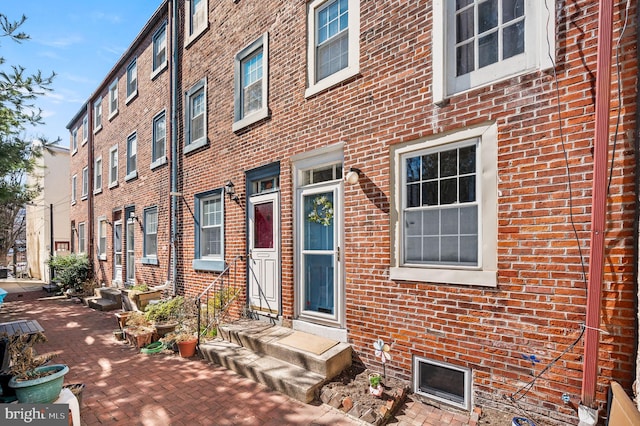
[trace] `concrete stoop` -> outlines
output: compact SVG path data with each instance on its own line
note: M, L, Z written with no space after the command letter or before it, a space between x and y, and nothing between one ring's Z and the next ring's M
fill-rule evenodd
M200 352L206 360L220 365L246 377L303 402L308 403L318 398L320 387L352 364L351 346L345 343L338 343L320 355L279 343L281 339L293 333L292 329L249 320L242 320L231 324L219 326L217 339L200 343ZM313 339L318 337L309 334L304 338Z
M122 297L119 289L105 287L94 289L94 296L84 298L83 302L91 308L102 311L109 311L123 308L122 307Z

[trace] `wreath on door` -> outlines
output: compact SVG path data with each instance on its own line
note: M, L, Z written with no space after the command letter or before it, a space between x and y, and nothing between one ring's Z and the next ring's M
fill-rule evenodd
M312 209L307 218L309 222L321 224L324 226L329 226L333 218L334 212L332 203L326 196L322 195L323 196L316 196L312 203Z

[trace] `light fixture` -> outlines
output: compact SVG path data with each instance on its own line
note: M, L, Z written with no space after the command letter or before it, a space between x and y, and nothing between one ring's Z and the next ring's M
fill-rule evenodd
M131 211L129 214L129 221L136 221L140 223L139 219L136 215L134 211Z
M229 196L230 199L238 203L239 203L239 197L235 193L234 185L232 181L230 180L225 184L224 189L225 193Z
M362 172L358 169L353 167L351 167L349 172L345 175L345 181L350 184L354 184L358 183L360 174Z

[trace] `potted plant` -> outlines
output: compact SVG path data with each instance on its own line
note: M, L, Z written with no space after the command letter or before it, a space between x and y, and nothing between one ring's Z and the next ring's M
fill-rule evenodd
M176 345L179 353L182 357L189 358L195 354L198 341L197 330L197 308L194 300L182 297L176 305L177 317L176 315L177 325L176 330L168 334L161 340L169 347Z
M184 297L178 296L171 299L163 300L156 304L148 305L144 314L146 319L153 324L159 337L163 337L168 333L174 331L178 325L178 320L182 314L184 302Z
M37 343L46 341L46 336L42 332L33 334L18 334L10 336L5 336L10 364L7 372L12 376L7 385L15 390L18 401L22 403L41 404L47 404L56 400L62 389L64 377L69 370L68 366L61 364L46 365L56 354L50 354L42 356L37 355L33 346Z
M378 373L373 373L369 374L369 381L370 385L369 388L370 394L371 394L377 397L381 397L383 392L383 388L381 384L381 375Z
M151 343L154 333L154 329L141 312L136 312L131 313L127 318L126 326L124 329L125 336L129 343L139 349Z

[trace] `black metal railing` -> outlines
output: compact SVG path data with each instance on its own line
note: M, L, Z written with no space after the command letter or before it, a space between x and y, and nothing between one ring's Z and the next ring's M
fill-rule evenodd
M196 297L195 302L197 309L198 346L200 343L200 337L208 334L212 329L217 326L227 313L231 305L237 298L241 292L241 288L237 286L238 280L238 273L237 262L243 260L243 255L237 255L232 261L228 263L223 271L218 275L214 281L210 284ZM203 315L205 320L203 325Z

